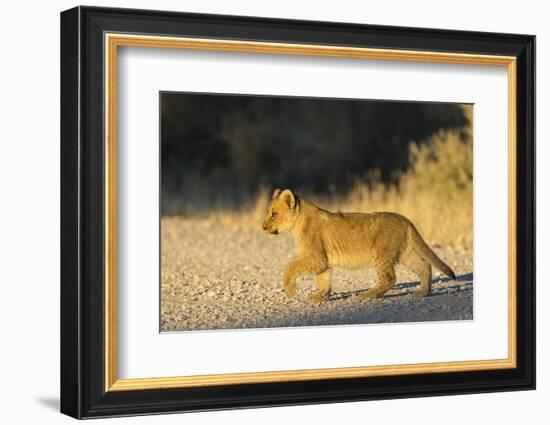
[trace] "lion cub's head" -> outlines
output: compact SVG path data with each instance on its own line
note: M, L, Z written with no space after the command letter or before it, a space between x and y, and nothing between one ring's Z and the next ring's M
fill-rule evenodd
M267 209L266 215L263 222L263 229L271 234L277 234L291 229L295 221L299 211L299 203L297 198L289 188L282 191L280 189L276 189L273 194Z

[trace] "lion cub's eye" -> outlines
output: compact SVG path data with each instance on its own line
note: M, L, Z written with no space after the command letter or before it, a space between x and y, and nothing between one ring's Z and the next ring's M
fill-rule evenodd
M271 214L271 218L275 218L277 216L277 212L272 212Z

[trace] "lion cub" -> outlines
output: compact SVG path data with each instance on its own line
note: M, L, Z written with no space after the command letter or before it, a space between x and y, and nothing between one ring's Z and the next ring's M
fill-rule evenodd
M276 189L269 204L263 224L263 229L271 234L288 231L293 234L299 252L298 256L289 262L284 272L283 281L284 291L289 298L295 296L295 280L301 276L315 274L318 291L309 298L314 302L327 301L331 288L331 273L333 267L352 268L375 267L378 279L375 287L360 295L365 299L379 298L396 284L395 265L402 264L420 277L421 283L415 295L421 297L428 295L431 289L432 277L431 264L455 280L454 271L440 259L429 247L422 238L410 220L398 214L383 212L369 213L331 213L299 198L289 189L284 190Z

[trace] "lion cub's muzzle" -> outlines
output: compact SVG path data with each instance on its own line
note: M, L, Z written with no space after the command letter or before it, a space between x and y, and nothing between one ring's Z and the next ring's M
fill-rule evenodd
M279 233L277 229L271 229L264 223L262 226L264 231L268 232L269 234L276 235Z

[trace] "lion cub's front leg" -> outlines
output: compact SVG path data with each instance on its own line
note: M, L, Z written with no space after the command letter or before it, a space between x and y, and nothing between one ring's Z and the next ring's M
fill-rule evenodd
M320 303L326 301L328 301L331 287L332 268L329 267L322 272L316 275L315 281L318 291L309 297L309 301L316 303Z
M326 260L316 257L309 256L305 257L299 257L289 262L285 269L283 277L283 286L287 297L292 298L295 296L295 289L296 279L301 276L320 273L327 268Z

